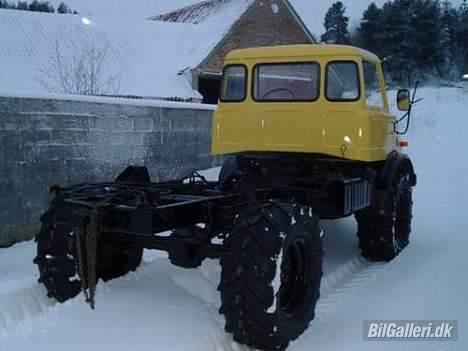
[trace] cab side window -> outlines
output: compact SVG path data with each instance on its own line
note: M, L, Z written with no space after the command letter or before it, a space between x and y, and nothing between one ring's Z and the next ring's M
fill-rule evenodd
M224 102L242 102L246 98L247 88L247 68L242 65L231 65L225 67L223 74L221 93L220 101Z
M357 63L350 61L333 61L327 65L326 88L326 99L333 102L350 102L359 100L360 96L360 85L359 72Z
M377 67L375 64L368 62L364 62L363 65L365 85L366 103L368 107L373 107L382 108L384 107L382 93L380 86L379 77Z

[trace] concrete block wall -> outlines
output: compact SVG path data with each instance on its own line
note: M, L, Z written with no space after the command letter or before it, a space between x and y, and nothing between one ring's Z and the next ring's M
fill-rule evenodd
M193 170L208 168L217 164L210 154L210 144L213 107L203 105L108 99L60 99L0 97L0 247L9 245L20 240L31 238L37 232L40 214L46 209L50 198L47 189L51 184L68 185L84 182L95 182L112 180L129 164L147 166L153 180L166 180L181 176Z

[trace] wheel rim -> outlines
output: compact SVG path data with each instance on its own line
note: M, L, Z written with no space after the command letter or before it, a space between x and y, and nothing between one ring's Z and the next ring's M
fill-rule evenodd
M301 309L301 307L306 296L307 289L306 284L309 271L307 265L305 246L304 240L298 239L290 244L285 254L284 261L282 265L281 280L281 284L279 293L280 299L280 305L281 309L286 315L291 316Z

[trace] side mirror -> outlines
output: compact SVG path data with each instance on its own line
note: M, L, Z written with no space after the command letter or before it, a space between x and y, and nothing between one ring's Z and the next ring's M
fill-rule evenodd
M398 109L401 111L409 111L410 109L410 96L411 94L409 90L405 89L401 90L399 90L397 94L397 101Z

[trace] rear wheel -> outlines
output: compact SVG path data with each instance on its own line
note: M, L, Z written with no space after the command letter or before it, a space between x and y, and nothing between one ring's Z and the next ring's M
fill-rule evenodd
M75 297L80 293L82 285L78 272L78 254L76 240L76 224L80 220L74 221L66 209L51 209L41 218L42 224L40 233L36 236L37 246L37 256L34 261L38 266L40 275L39 282L44 284L50 298L54 298L59 302L64 302ZM137 269L141 262L143 252L142 248L100 240L98 244L97 263L97 277L107 281L124 275Z
M394 179L392 186L385 199L383 212L373 208L366 209L356 214L358 225L358 235L360 242L360 248L364 257L370 260L377 261L391 261L396 257L409 245L409 241L411 230L413 201L412 200L412 188L409 174L402 170Z
M77 263L76 234L73 227L60 220L65 219L63 211L58 211L50 210L41 217L42 225L41 230L36 237L37 245L37 256L34 261L38 266L40 275L39 282L43 284L46 288L48 293L48 297L53 298L62 303L78 295L81 290L81 281L78 275L77 268Z
M222 305L220 311L226 318L226 331L231 332L237 342L262 350L283 350L293 340L299 337L308 327L315 314L315 308L319 295L322 272L322 232L318 223L318 219L312 216L308 208L270 202L252 207L240 215L233 231L225 240L227 252L221 261L222 273L220 287Z

